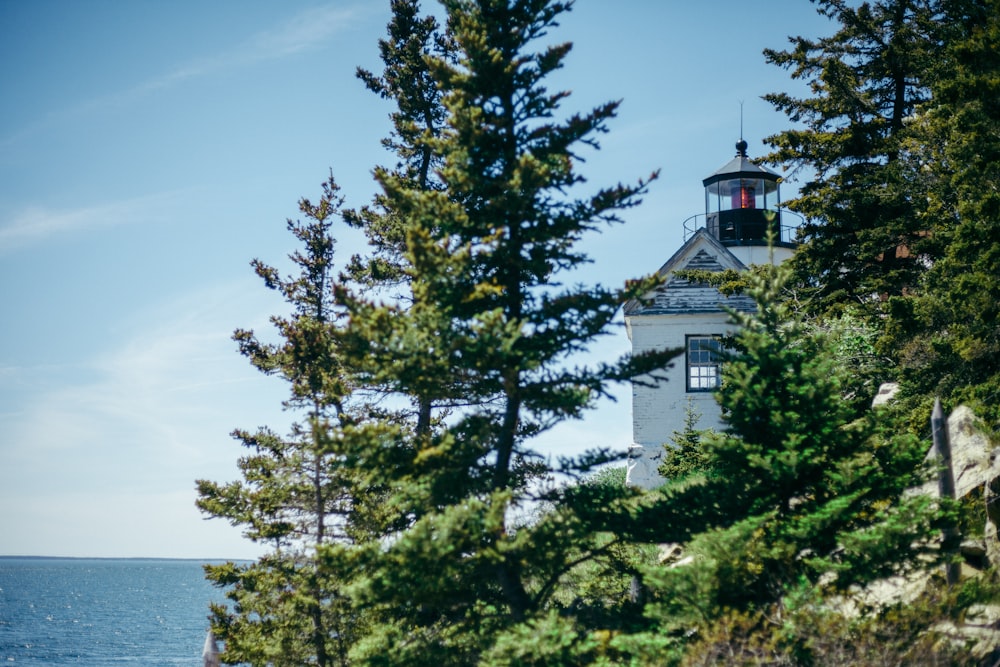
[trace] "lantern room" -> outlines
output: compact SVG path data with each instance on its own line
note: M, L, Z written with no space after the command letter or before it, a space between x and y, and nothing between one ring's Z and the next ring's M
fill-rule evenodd
M725 245L766 245L768 229L772 230L780 242L781 225L779 208L780 202L779 184L780 178L776 173L750 161L747 155L747 142L741 139L736 145L737 155L718 171L703 180L706 200L706 225L710 233Z

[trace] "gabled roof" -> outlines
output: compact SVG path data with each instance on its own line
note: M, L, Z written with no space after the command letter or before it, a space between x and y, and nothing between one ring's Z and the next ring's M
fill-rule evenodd
M724 312L724 307L751 313L755 308L752 298L744 295L725 296L716 288L703 283L692 282L673 275L682 270L722 271L729 269L742 271L748 268L705 228L700 228L657 272L663 279L663 283L640 299L632 299L624 305L624 313L626 317L642 315L713 313Z

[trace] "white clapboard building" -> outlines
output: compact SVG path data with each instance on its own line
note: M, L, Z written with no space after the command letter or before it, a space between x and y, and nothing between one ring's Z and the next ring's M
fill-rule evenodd
M658 271L663 283L643 298L629 302L624 307L625 322L633 353L682 347L685 351L665 373L667 380L651 386L643 382L633 383L633 441L628 460L628 483L651 489L663 482L657 471L666 444L670 444L675 433L683 430L688 404L701 416L697 428L720 428L720 410L712 393L720 383L720 337L731 329L725 309L753 310L753 301L747 296L726 296L707 284L689 281L675 274L683 270L745 270L750 264L779 263L790 257L794 247L791 227L781 223L779 175L748 160L746 142L741 139L736 145L736 157L703 181L706 201L705 213L690 217L683 224L683 244ZM768 229L774 231L775 247L768 249Z

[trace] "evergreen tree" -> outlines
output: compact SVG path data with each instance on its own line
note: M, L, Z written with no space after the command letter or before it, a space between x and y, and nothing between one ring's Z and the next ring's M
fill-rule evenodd
M426 352L435 347L434 337L413 336L413 331L444 332L448 327L435 303L428 302L426 291L414 290L406 250L410 215L385 193L376 195L373 205L345 213L347 223L364 230L372 253L366 258L355 256L347 269L353 283L367 289L355 290L341 289L338 298L350 313L354 324L345 334L343 344L351 346L364 382L369 387L411 401L416 415L415 432L424 438L429 435L435 414L465 401L461 380L449 372L446 358ZM392 181L413 192L442 192L444 186L437 174L443 161L435 142L443 132L447 111L443 105L442 92L428 65L431 55L451 64L454 60L454 43L433 17L419 17L420 8L417 0L393 0L388 39L380 40L379 47L385 70L378 76L359 67L358 74L368 89L397 104L390 116L394 130L382 143L399 159L393 170L381 166L374 171L378 181ZM388 297L388 303L377 301L373 297Z
M365 533L366 494L358 490L337 441L356 424L359 412L354 403L352 377L342 358L334 334L340 319L333 301L334 242L329 230L342 202L332 177L324 185L323 196L317 205L304 198L299 205L308 222L288 221L288 228L303 246L289 257L300 270L298 276L282 277L278 270L256 259L252 265L267 287L280 292L292 309L292 316L271 318L282 341L276 344L262 342L252 331L240 330L233 335L242 352L259 371L284 378L291 390L284 407L304 415L285 438L264 427L253 433L240 430L233 433L251 453L239 461L243 480L224 484L200 479L198 507L206 513L245 528L247 538L274 546L271 553L253 564L206 566L207 578L226 591L235 607L213 606L213 629L226 644L225 660L260 665L345 664L347 648L353 634L351 617L338 581L320 565L318 554L329 542L361 540Z
M799 37L791 38L793 47L787 51L765 50L766 60L791 70L791 77L809 82L812 95L801 99L782 93L768 94L764 97L801 127L785 130L765 140L775 149L765 160L792 167L808 176L797 198L788 205L808 218L800 231L802 244L794 259L800 283L815 291L815 307L822 311L840 304L863 302L875 307L873 296L899 295L916 284L924 266L919 256L933 251L930 222L920 214L920 180L913 180L906 160L901 160L911 127L908 123L918 105L926 101L938 68L942 24L939 0L878 0L853 4L842 0L818 0L818 11L837 23L834 35L816 40Z
M653 278L615 289L566 285L585 258L575 243L639 202L645 181L586 194L575 163L615 117L616 102L573 116L560 111L568 93L546 91L543 80L561 66L571 46L557 43L533 52L572 3L555 0L445 0L446 30L420 15L417 0L395 0L380 75L358 71L368 88L397 104L387 145L399 162L375 172L382 191L370 208L345 213L332 177L319 204L300 203L308 223L288 223L303 249L291 256L301 274L286 278L259 261L254 270L293 307L290 318L273 318L282 342L269 345L247 330L236 332L241 351L259 370L285 378L292 392L285 405L302 415L287 438L268 429L234 434L251 452L239 462L243 480L228 485L199 481L199 506L274 548L256 564L209 566L208 578L227 588L233 608L214 607L213 628L226 642L226 660L262 664L530 665L664 663L731 609L748 614L846 589L914 565L914 545L929 534L928 501L901 493L915 483L923 448L915 439L885 432L872 415L860 416L836 349L870 342L829 337L802 322L780 298L786 275L769 266L745 278L759 305L756 315L734 315L739 328L719 396L729 426L724 433L698 434L689 422L668 465L673 481L650 494L584 475L615 457L603 450L552 462L532 447L533 438L563 420L579 417L613 383L660 368L677 350L591 367L574 367L572 357L605 332L620 303L650 291ZM955 368L954 385L992 373L995 321L977 289L993 295L989 233L994 202L972 196L995 176L955 167L961 160L985 168L994 144L979 157L965 130L988 135L995 121L992 80L980 64L995 62L996 0L947 0L949 16L979 17L954 45L954 83L924 76L930 45L945 33L931 1L886 0L857 6L825 0L819 6L842 25L836 36L768 56L814 82L815 99L770 98L808 129L777 134L773 158L818 170L796 205L811 217L799 278L819 288L822 306L884 293L896 308L921 315L905 334L916 349L939 321L956 334L932 349ZM372 254L351 259L345 278L334 280L331 223L338 215L366 231ZM923 123L904 123L929 92L965 111L953 120L929 111ZM947 223L909 217L917 189L954 214ZM655 563L653 543L680 542L695 560L671 569ZM916 293L924 267L911 260L919 249L933 255L937 289ZM981 308L984 318L964 321L943 300L954 293L960 306ZM927 179L913 145L936 136ZM961 252L978 251L974 278L964 276ZM971 235L950 245L952 228Z
M369 90L395 103L396 108L390 115L393 127L392 133L381 143L399 159L394 169L378 168L376 174L394 173L395 177L405 181L416 190L440 189L442 185L435 175L442 159L434 152L431 140L439 136L444 127L447 112L442 102L442 94L428 67L426 56L433 54L450 61L453 47L447 34L441 31L435 18L431 16L420 17L420 6L418 0L391 0L392 17L388 26L388 38L379 41L379 49L384 68L380 76L359 67L356 73ZM371 251L370 257L353 256L347 270L353 280L362 285L381 289L406 282L408 278L404 265L406 223L384 195L377 195L373 204L358 211L347 211L345 217L347 223L364 231Z
M393 490L390 505L414 522L385 545L370 550L361 566L366 575L353 591L386 620L354 655L360 660L380 664L475 664L504 634L546 619L556 583L577 564L608 550L599 540L597 526L608 519L603 509L589 505L592 494L542 483L553 473L579 474L609 457L601 452L552 465L530 447L531 438L564 419L578 417L613 382L661 361L624 362L594 369L568 367L569 357L604 332L620 303L651 288L647 280L622 290L560 286L563 276L586 259L573 247L584 233L617 219L617 211L636 204L645 184L616 186L581 199L572 199L582 180L573 167L577 151L595 143L618 104L555 120L565 93L547 93L541 81L561 65L570 45L560 43L533 54L527 47L545 35L568 5L544 0L446 1L449 31L457 48L457 64L439 56L427 58L448 110L448 128L439 138L423 136L443 162L437 176L443 188L421 188L402 173L378 172L388 207L406 221L403 264L414 298L405 315L352 302L348 335L375 359L379 379L405 395L424 394L451 401L452 413L433 430L416 434L406 443L389 443L369 455ZM537 499L549 502L554 509L530 525L512 525L514 513Z
M756 313L731 313L738 329L723 368L723 382L718 394L727 424L726 431L702 438L703 473L665 486L660 504L651 506L645 523L659 542L683 542L691 562L671 568L649 567L643 580L652 597L647 613L656 621L663 652L693 629L705 629L728 610L762 610L803 588L819 595L872 581L917 565L921 550L914 546L931 535L930 499L903 495L905 490L918 484L925 445L913 437L884 432L871 413L858 420L842 393L847 369L838 366L830 341L820 332L807 328L779 298L788 267L772 267L751 279Z
M708 462L701 444L701 439L708 431L696 428L701 415L694 408L692 401L688 400L685 410L684 425L682 431L674 431L672 441L664 445L664 457L657 470L660 476L667 480L677 480L694 473L705 473Z
M271 540L276 550L252 565L208 567L209 579L230 589L226 595L235 603L233 613L220 606L214 609L217 634L226 641L226 660L263 664L348 664L348 652L366 623L375 622L371 614L353 606L343 587L351 577L355 546L407 525L408 518L385 503L383 480L370 475L373 454L387 442L403 443L402 434L411 428L407 413L376 407L386 389L385 372L370 355L363 354L342 326L350 294L335 278L331 224L337 216L364 229L372 251L370 257L351 257L344 280L377 293L409 283L404 268L405 221L380 198L362 211L341 211L341 198L331 177L318 207L305 200L299 205L310 224L289 223L289 227L305 248L291 257L303 272L298 278L281 279L276 270L256 260L253 265L268 287L280 291L295 311L292 319L272 318L285 342L277 346L261 343L251 331L236 333L242 352L263 372L280 374L292 384L292 396L285 407L307 409L307 417L286 440L267 430L235 433L254 453L239 462L245 481L224 485L200 481L201 508L245 527L251 540ZM359 68L358 75L370 90L396 102L392 136L382 142L400 158L394 174L417 190L435 189L435 159L425 139L439 133L444 113L438 88L428 72L424 56L432 51L447 59L448 43L432 17L420 18L416 0L394 0L388 38L379 42L385 70L380 77ZM432 398L418 386L408 393L417 407L417 432L429 430Z
M1000 197L996 169L1000 152L1000 4L991 0L954 0L947 3L948 44L941 54L945 74L932 86L933 99L922 107L916 126L921 133L910 149L915 168L932 180L924 217L936 219L935 242L941 249L918 290L890 301L891 320L884 345L897 347L903 370L904 390L928 406L936 394L952 404L969 401L993 428L1000 428L1000 266Z

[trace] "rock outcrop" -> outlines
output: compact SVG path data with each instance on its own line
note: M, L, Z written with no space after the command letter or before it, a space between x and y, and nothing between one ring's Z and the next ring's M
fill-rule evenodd
M1000 537L997 530L1000 525L1000 450L977 424L977 420L971 409L963 405L956 408L947 418L947 431L951 452L956 498L976 497L981 498L985 505L984 547L986 557L991 564L1000 566ZM918 491L937 497L939 493L937 481L931 480L921 487ZM937 460L937 453L932 447L926 456L929 463ZM975 545L965 544L962 551L969 553L975 552Z

